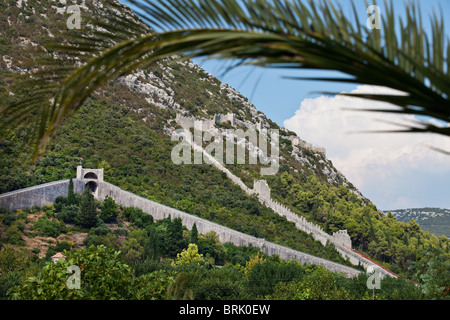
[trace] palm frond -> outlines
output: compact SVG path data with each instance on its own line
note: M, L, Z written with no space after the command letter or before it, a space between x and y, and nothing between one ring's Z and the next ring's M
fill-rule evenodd
M385 2L385 10L381 16L381 30L370 29L359 20L358 13L369 5L359 7L352 5L353 16L345 17L342 7L334 5L330 0L247 0L193 0L141 1L129 0L137 9L140 20L116 14L122 7L114 1L108 1L104 5L117 10L108 11L105 16L92 19L93 29L87 32L72 33L63 44L48 45L46 49L56 51L68 58L64 64L41 63L39 72L27 74L27 88L36 88L40 82L49 84L39 89L41 101L53 101L49 106L43 107L30 100L21 102L18 98L0 111L11 119L0 131L10 129L23 120L23 111L27 109L34 110L37 116L32 118L37 136L30 145L33 149L33 158L43 150L54 132L68 116L77 110L93 92L107 82L166 58L176 56L183 58L206 57L210 58L231 59L261 67L339 71L347 77L329 79L334 81L385 86L405 94L399 95L351 95L371 100L388 102L398 107L397 113L429 116L447 123L450 118L450 64L448 59L450 44L444 33L443 17L434 16L431 20L431 35L425 32L419 7L414 4L406 5L405 20L395 14L392 2ZM412 132L433 132L449 136L450 132L428 123L419 129L415 126L404 130ZM16 85L6 91L14 92ZM319 81L323 78L310 79Z

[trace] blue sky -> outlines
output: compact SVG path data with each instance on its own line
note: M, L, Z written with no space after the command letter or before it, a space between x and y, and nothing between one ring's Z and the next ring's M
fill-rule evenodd
M370 199L382 210L416 207L433 207L450 208L450 156L444 156L428 149L430 145L450 149L450 139L426 135L396 135L348 136L349 129L357 130L370 128L380 129L379 123L373 122L372 115L357 116L335 111L343 101L335 97L325 97L318 92L324 91L343 92L375 90L367 87L329 82L302 81L283 79L283 76L332 76L336 73L313 71L293 71L243 67L236 68L224 75L222 74L228 64L221 61L196 59L195 62L222 81L230 85L249 99L257 108L278 124L296 132L303 139L326 148L328 157L366 197ZM450 17L450 0L418 0L422 10L423 20L427 29L433 8L445 17ZM363 0L355 0L361 16L360 21L366 23L367 13ZM397 14L404 14L404 4L409 0L392 0ZM336 0L343 8L345 13L351 16L350 0ZM447 35L450 36L450 22L445 25ZM389 120L380 114L378 118ZM383 1L378 1L381 7Z

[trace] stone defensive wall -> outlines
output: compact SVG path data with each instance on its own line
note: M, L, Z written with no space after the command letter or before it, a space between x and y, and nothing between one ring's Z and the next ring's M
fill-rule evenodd
M99 199L103 200L108 196L112 197L116 203L125 207L134 207L142 209L146 213L152 215L155 220L161 220L170 217L171 219L180 218L184 226L186 226L190 231L195 223L199 233L204 234L213 231L218 235L220 242L225 243L232 243L238 246L252 246L257 248L269 255L279 255L282 260L296 260L304 264L322 265L331 271L336 272L343 273L348 277L353 277L358 275L360 271L337 263L275 244L262 239L251 236L209 221L152 201L135 195L109 183L105 182L99 182Z
M344 258L349 260L352 264L356 266L360 265L367 270L374 267L374 263L351 250L352 245L350 237L345 230L341 230L331 235L327 234L321 227L292 212L288 207L277 202L271 198L271 192L270 188L265 180L255 181L252 189L245 185L241 179L232 173L201 147L192 142L187 139L191 146L196 151L203 152L203 156L213 165L218 169L225 173L229 179L230 179L249 195L258 195L259 202L261 203L289 221L294 223L297 229L312 235L314 239L321 242L324 246L329 242L333 244L339 254ZM382 277L393 275L381 268L380 273Z
M41 207L55 202L56 198L60 196L67 196L68 192L69 180L62 180L53 182L6 193L0 195L0 206L12 211L19 209L25 209L33 207L35 205ZM80 193L84 190L84 185L82 181L78 180L73 180L75 192Z
M306 220L305 218L294 213L286 206L274 201L271 197L271 191L266 181L264 180L254 182L254 193L258 194L259 201L267 207L271 209L275 212L284 217L289 221L294 223L297 228L310 235L316 240L321 242L325 246L328 242L332 243L341 256L349 260L354 265L359 265L368 270L377 266L374 263L352 250L352 246L351 239L346 230L340 230L330 235L327 233L319 226ZM384 269L379 269L381 277L392 276L393 274Z
M333 272L343 273L347 277L354 277L361 273L359 270L289 248L258 238L243 233L175 209L152 201L123 190L116 186L101 180L97 182L97 188L94 193L99 200L103 200L108 196L112 197L116 203L125 207L131 207L140 208L143 212L152 215L155 220L161 220L170 217L171 219L180 218L184 226L186 226L190 231L195 223L199 233L204 234L213 231L217 234L222 243L232 243L238 246L252 246L258 248L263 252L269 255L279 255L282 260L296 260L303 264L308 264L321 265ZM12 211L18 209L26 209L35 206L42 206L53 203L58 196L67 196L69 183L69 180L62 180L11 192L0 195L0 206ZM81 175L80 179L73 179L74 187L74 191L81 194L85 188L89 187L90 178L85 178Z

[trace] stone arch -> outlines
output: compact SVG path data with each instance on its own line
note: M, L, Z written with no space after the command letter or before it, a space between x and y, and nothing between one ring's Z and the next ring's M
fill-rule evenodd
M96 194L98 189L98 185L97 183L93 181L89 181L89 182L85 184L85 188L89 188L90 189L92 193Z
M98 178L97 174L96 174L93 172L89 172L84 175L84 179L93 179L98 180Z

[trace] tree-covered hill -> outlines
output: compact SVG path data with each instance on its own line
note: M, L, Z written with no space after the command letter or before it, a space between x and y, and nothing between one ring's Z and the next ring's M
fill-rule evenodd
M347 230L352 239L353 247L401 275L409 277L417 272L414 266L426 254L422 251L432 247L442 249L442 255L448 258L450 248L448 238L435 236L423 230L414 222L398 222L393 215L384 215L349 182L324 155L304 146L293 146L290 138L296 134L279 127L249 103L247 99L191 62L171 57L152 65L148 68L108 83L94 93L88 100L57 132L45 153L30 170L15 165L20 158L21 147L31 130L25 126L10 130L0 144L0 193L52 181L73 177L80 158L84 158L84 168L105 168L105 180L136 194L246 233L258 237L341 263L346 263L331 245L325 247L252 197L247 195L222 172L209 165L175 165L170 156L175 144L170 135L178 126L175 120L178 114L211 120L215 114L235 113L237 120L256 125L261 119L268 128L280 129L280 170L276 175L267 177L260 176L260 165L226 165L240 179L251 188L254 180L266 179L272 190L272 197L306 219L319 225L330 234L339 230ZM34 49L57 60L62 57L42 47L46 40L62 38L68 16L64 11L66 5L52 1L23 1L20 5L13 0L0 3L0 39L1 45L0 82L5 85L11 81L10 76L23 72L34 65ZM82 12L94 15L106 9L94 2L88 3L89 9ZM123 8L123 14L126 18L131 12ZM14 100L16 96L12 92L8 99Z

